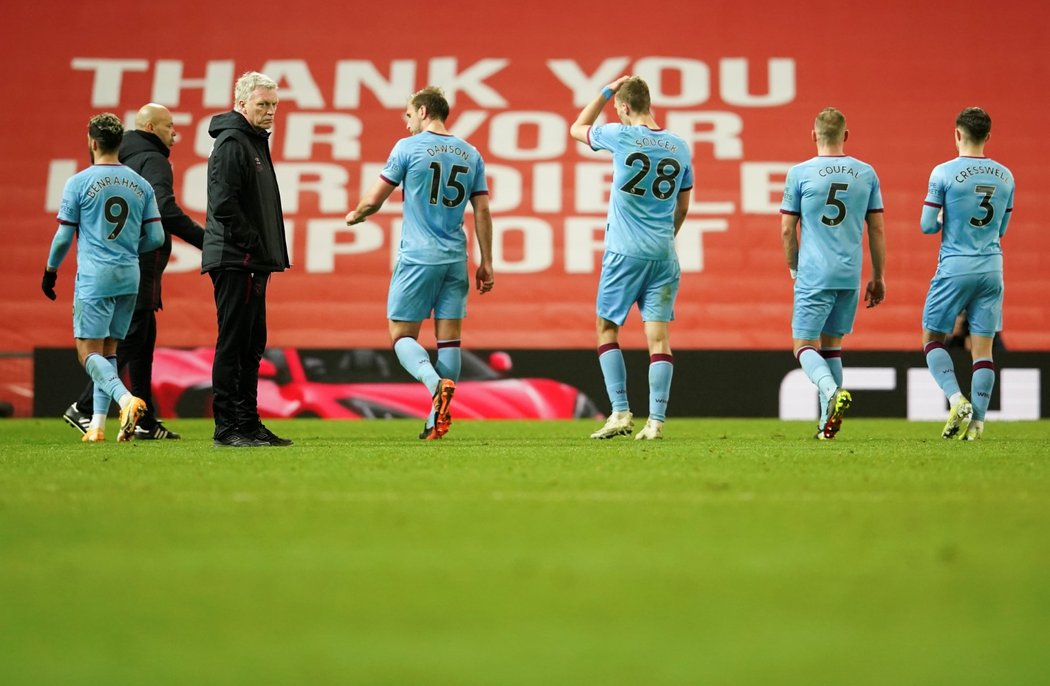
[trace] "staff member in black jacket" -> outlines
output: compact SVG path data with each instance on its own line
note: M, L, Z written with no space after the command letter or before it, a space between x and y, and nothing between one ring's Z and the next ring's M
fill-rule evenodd
M138 173L150 183L154 190L164 229L164 243L160 248L140 255L140 283L135 309L128 333L117 349L117 367L123 373L126 367L131 393L147 402L147 411L138 421L134 434L136 439L179 439L179 435L165 427L156 417L151 393L153 361L157 335L156 312L163 307L161 296L161 278L171 255L173 234L199 249L203 246L204 229L186 215L177 203L174 195L172 167L168 158L176 137L172 113L163 106L151 103L142 107L136 115L134 131L125 132L119 151L119 161ZM80 397L64 412L63 419L82 433L86 432L91 421L93 385L89 383Z
M276 436L260 422L257 405L259 366L267 341L265 296L270 275L290 267L279 189L268 145L268 140L278 104L277 83L259 72L246 72L235 82L235 110L214 116L208 132L216 140L208 163L208 202L201 271L209 274L213 281L218 323L218 333L213 368L214 445L221 447L287 446L293 441Z

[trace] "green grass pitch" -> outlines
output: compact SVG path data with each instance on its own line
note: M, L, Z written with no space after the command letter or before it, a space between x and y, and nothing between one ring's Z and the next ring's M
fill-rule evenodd
M848 418L836 442L814 442L809 424L767 420L671 419L662 442L588 441L595 422L458 422L441 442L419 442L417 421L273 421L272 429L297 441L292 448L214 449L207 420L172 421L184 441L88 444L59 420L0 420L0 683L5 684L835 684L1046 684L1050 670L1050 422L989 423L984 440L973 444L939 439L940 425Z

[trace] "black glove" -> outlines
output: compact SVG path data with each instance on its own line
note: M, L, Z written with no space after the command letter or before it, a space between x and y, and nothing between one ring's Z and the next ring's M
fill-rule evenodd
M57 272L49 271L45 269L41 286L44 294L52 301L56 300L56 293L54 289L57 281Z

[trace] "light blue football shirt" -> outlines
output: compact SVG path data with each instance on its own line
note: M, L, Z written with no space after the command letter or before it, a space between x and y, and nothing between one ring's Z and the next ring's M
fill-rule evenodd
M1015 188L1013 175L1006 167L988 158L960 157L935 167L931 175L925 205L943 209L943 223L937 275L945 276L1002 271L1003 263L1000 237L1005 233L1008 215L1012 212Z
M780 213L800 216L801 228L796 287L803 289L859 289L863 257L862 237L867 214L884 211L879 180L872 166L850 156L818 156L792 167L787 174Z
M393 148L380 177L395 186L404 185L403 223L399 253L399 261L417 264L443 264L461 261L466 258L466 237L463 227L464 212L471 198L488 192L484 163L479 153L472 145L457 137L424 131L399 141Z
M75 296L81 300L138 293L139 280L139 245L148 222L161 222L153 188L144 178L126 166L117 164L98 164L77 173L66 182L57 219L60 224L77 228L77 272Z
M613 155L613 185L610 195L605 242L605 251L633 257L654 260L674 259L676 255L674 244L674 215L678 194L693 189L693 172L689 146L678 136L665 130L619 124L608 124L589 128L588 139L592 150L609 150Z

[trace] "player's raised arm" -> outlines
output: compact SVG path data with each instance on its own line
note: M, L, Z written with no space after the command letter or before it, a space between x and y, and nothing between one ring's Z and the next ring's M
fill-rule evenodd
M600 114L606 102L613 97L622 84L631 77L625 75L617 79L603 88L601 92L589 103L581 111L576 120L570 127L570 135L576 140L589 145L589 130Z

